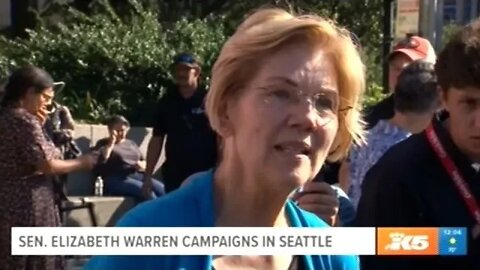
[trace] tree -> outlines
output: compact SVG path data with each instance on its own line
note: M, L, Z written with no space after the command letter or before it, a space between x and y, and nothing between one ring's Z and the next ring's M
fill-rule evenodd
M210 70L225 40L251 10L267 5L281 7L296 11L318 14L335 20L359 36L362 42L364 58L367 65L368 89L367 102L374 102L381 97L381 71L382 17L381 0L326 0L322 1L304 0L248 0L240 1L232 0L190 1L190 6L184 6L182 1L166 0L91 0L89 4L81 7L85 13L59 1L54 1L45 12L38 14L39 20L36 28L27 31L28 37L21 39L10 39L0 36L0 76L5 76L13 69L27 63L35 64L45 68L56 78L67 82L67 86L62 93L62 102L71 107L76 118L98 123L111 113L125 114L134 125L149 125L156 101L169 83L170 77L169 67L173 55L181 51L189 51L197 55L202 61L206 83L208 83ZM59 17L63 19L48 21L50 17ZM60 16L49 16L55 13Z
M13 36L26 37L27 35L25 29L34 27L35 20L33 14L30 10L32 6L32 1L26 0L12 0L11 3L12 30Z

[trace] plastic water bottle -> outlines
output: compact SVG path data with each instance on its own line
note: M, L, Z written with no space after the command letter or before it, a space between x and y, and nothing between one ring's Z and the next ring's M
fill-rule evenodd
M103 191L104 183L102 177L98 176L95 181L95 196L103 196Z

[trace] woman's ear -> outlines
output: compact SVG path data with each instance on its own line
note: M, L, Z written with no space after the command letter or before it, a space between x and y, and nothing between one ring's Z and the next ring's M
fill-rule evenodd
M227 102L223 103L222 106L219 111L219 127L218 133L219 133L221 137L226 138L230 136L234 133L233 120L232 122L233 112L233 102Z

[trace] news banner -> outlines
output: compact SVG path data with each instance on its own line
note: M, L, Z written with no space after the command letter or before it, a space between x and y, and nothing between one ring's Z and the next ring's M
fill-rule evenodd
M463 228L352 228L348 227L328 228L249 228L245 227L181 228L130 227L126 228L111 227L12 227L11 247L12 255L297 255L318 254L341 255L434 255L457 256L467 254L467 230Z

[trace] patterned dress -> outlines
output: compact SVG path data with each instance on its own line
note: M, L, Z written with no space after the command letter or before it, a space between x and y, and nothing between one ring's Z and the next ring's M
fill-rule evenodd
M42 160L48 160L57 159L60 154L53 144L47 139L38 119L22 108L2 108L0 112L0 215L0 268L16 270L51 270L64 269L64 262L62 257L48 256L11 256L10 239L10 228L16 226L60 226L59 214L55 202L55 195L52 177L36 172L36 165Z
M367 143L366 145L360 147L356 146L353 147L349 154L348 160L350 164L350 186L348 191L348 195L356 209L358 205L362 192L361 187L366 174L377 162L389 148L409 137L410 133L391 123L387 120L380 120L369 132L366 139Z

